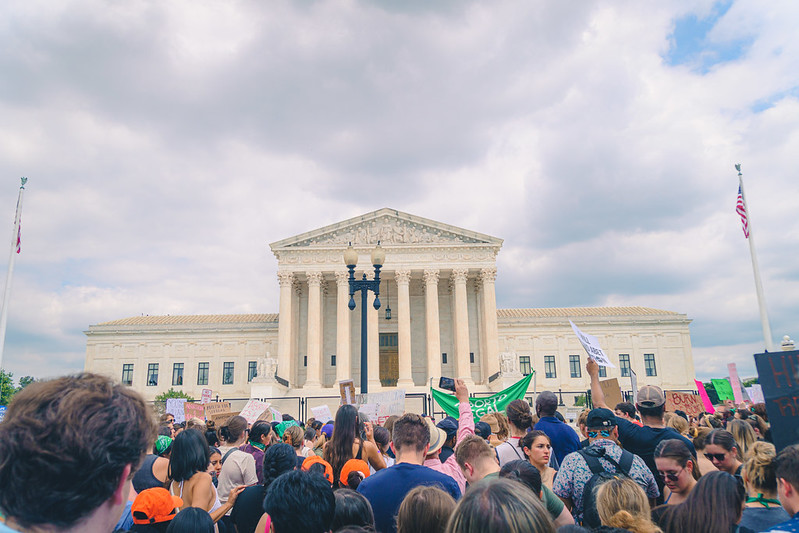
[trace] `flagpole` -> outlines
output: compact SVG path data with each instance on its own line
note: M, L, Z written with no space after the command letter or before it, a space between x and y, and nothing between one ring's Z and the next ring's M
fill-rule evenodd
M9 300L14 266L20 243L19 242L21 211L23 199L23 195L27 178L22 177L19 192L15 216L9 260L5 287L2 304L2 311L0 311L0 368L2 368L2 360L3 360Z
M748 228L748 238L755 282L755 285L759 308L762 329L765 342L766 351L773 352L774 348L769 320L764 297L759 267L756 254L753 235L752 218L748 208L745 195L741 169L741 164L736 164L735 167L738 172L739 184L744 205L746 211Z

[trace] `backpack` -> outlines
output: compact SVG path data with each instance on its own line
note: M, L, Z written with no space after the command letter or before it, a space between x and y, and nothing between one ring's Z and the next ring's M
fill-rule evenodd
M578 451L585 461L593 474L584 487L583 496L583 526L593 529L602 525L596 506L596 493L599 486L609 480L619 477L629 477L629 473L635 455L623 449L622 454L618 462L606 454L605 448L589 446L589 447ZM607 472L599 461L600 457L611 463L615 468L615 472Z

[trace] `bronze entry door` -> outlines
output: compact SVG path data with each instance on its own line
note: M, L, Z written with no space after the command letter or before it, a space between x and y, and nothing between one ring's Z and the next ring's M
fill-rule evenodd
M382 387L396 386L398 379L398 333L381 333L379 336L379 376Z

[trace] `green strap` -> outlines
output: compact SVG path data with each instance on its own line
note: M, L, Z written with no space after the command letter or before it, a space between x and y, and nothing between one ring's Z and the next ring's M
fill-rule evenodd
M769 504L774 504L777 506L781 505L780 501L776 499L765 498L763 494L759 493L757 497L751 497L747 498L746 503L759 503L769 510Z

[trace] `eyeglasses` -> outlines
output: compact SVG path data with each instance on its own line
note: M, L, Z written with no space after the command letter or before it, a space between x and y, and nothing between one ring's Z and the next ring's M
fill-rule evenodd
M684 467L677 472L668 472L658 471L659 476L663 479L667 479L672 482L676 482L680 475L684 469Z
M704 455L707 459L711 461L715 460L719 462L721 462L725 460L726 456L726 454L722 453L704 453Z

